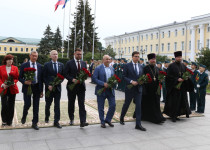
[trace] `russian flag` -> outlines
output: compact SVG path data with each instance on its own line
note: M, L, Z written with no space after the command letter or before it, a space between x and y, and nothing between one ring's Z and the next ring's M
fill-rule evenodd
M59 5L64 5L66 0L58 0L58 1L55 5L55 11L56 11Z
M66 4L69 0L65 0L65 2L62 8L65 8Z

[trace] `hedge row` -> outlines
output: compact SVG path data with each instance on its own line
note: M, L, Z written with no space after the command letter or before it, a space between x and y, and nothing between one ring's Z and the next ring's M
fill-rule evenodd
M29 58L29 54L27 53L20 53L22 54L18 53L10 53L14 56L15 60L14 58L15 65L20 66L23 62L25 59L26 58L30 59ZM50 59L49 56L45 55L39 54L37 62L38 62L43 65L47 62L51 60ZM67 58L59 58L58 61L63 63L65 66L66 62L70 59ZM2 63L2 59L3 61L4 56L0 56L0 60Z

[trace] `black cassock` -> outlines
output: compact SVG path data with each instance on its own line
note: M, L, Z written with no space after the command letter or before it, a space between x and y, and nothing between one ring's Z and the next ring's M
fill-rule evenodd
M167 71L166 83L166 87L167 93L165 105L163 113L171 117L171 118L175 118L181 115L186 115L188 118L191 113L189 106L187 94L187 91L192 91L194 86L190 79L183 81L183 82L180 89L175 88L175 87L179 82L178 83L178 78L181 78L183 74L186 70L186 66L184 66L184 64L176 62L170 64Z
M157 95L157 91L159 83L158 79L159 69L155 66L149 65L145 67L144 68L144 74L145 74L149 73L152 79L152 83L147 83L143 85L143 89L142 104L142 120L150 121L151 122L156 123L160 123L164 121L165 121L165 119L162 115L160 108L160 98L158 94ZM155 82L154 79L154 75L155 77Z

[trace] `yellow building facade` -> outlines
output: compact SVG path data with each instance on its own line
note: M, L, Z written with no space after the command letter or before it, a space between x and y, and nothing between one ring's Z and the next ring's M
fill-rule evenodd
M8 53L29 53L33 50L37 50L39 46L38 45L39 41L40 41L39 39L23 38L7 37L0 37L0 55L6 55Z
M133 51L139 51L142 58L144 58L147 62L147 54L151 53L155 53L158 55L166 56L173 59L175 51L182 51L184 59L191 61L195 61L196 55L202 48L206 47L210 48L210 14L193 17L189 20L182 22L173 22L173 23L148 29L124 34L116 36L111 36L104 39L105 41L106 47L111 46L117 55L115 58L126 58L127 60L131 60L131 56Z

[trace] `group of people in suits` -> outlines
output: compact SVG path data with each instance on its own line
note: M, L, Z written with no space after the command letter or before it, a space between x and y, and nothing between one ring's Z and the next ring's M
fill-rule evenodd
M76 79L77 76L83 68L87 68L87 64L81 60L82 53L81 49L77 48L74 54L74 58L68 61L65 65L58 61L58 53L55 49L50 52L50 58L52 59L43 66L37 62L38 56L38 51L32 51L29 55L30 60L22 64L19 72L13 61L14 56L9 54L4 57L3 64L0 68L0 93L4 90L4 94L1 99L2 107L1 113L3 126L12 124L14 113L15 99L16 95L19 91L17 85L18 80L22 83L23 100L24 100L23 112L21 120L21 124L25 124L29 109L33 101L33 111L32 128L39 130L38 124L39 120L39 105L40 99L44 96L43 91L43 87L45 83L45 93L51 90L49 98L45 96L46 105L45 106L45 123L49 122L51 104L54 100L54 126L58 128L62 128L59 122L60 118L61 83L53 89L52 83L58 73L65 77L68 81L67 86L66 84L68 99L68 106L69 124L74 126L74 118L75 104L76 96L78 99L80 123L80 127L84 127L89 125L86 120L85 97L86 87L85 83L79 83ZM125 125L124 118L132 101L135 103L135 110L134 115L136 119L136 124L135 129L146 131L146 129L141 125L141 120L149 121L153 123L160 124L164 123L166 119L164 118L160 108L160 96L156 93L159 85L159 73L160 69L156 65L156 54L152 53L147 55L148 59L148 65L143 65L139 52L135 51L132 54L132 61L123 65L122 79L125 83L125 98L120 117L120 124ZM180 115L185 115L189 117L191 110L195 109L196 100L198 105L197 112L204 113L205 103L206 86L208 85L208 76L205 72L206 66L200 64L199 72L196 70L197 64L193 62L191 66L194 73L194 75L186 80L181 77L186 71L186 67L182 62L182 51L178 51L174 53L175 57L175 61L169 65L169 62L164 62L164 71L168 74L163 82L163 86L165 89L165 94L164 98L165 102L164 113L170 117L174 123L178 120ZM92 82L96 83L95 94L97 98L98 110L102 128L106 128L106 124L113 128L112 119L114 115L116 107L115 92L115 87L111 88L107 81L116 73L114 68L110 65L111 61L111 57L107 55L103 56L102 64L97 66L94 70L92 77ZM24 69L30 67L36 69L35 73L34 80L26 80ZM14 85L8 86L5 81L8 80L9 75L12 71L14 73L19 77L14 80ZM150 74L152 81L149 83L139 83L138 79L146 74ZM105 117L104 108L106 98L110 106ZM191 98L195 98L190 100L190 108L187 97L187 92L190 92ZM33 94L28 95L27 90L30 84ZM182 81L183 83L180 89L176 89L175 86ZM75 88L71 91L68 86L72 84L76 84ZM97 91L102 88L105 88L104 92L100 95ZM132 88L127 87L132 84ZM89 67L93 67L93 63Z

